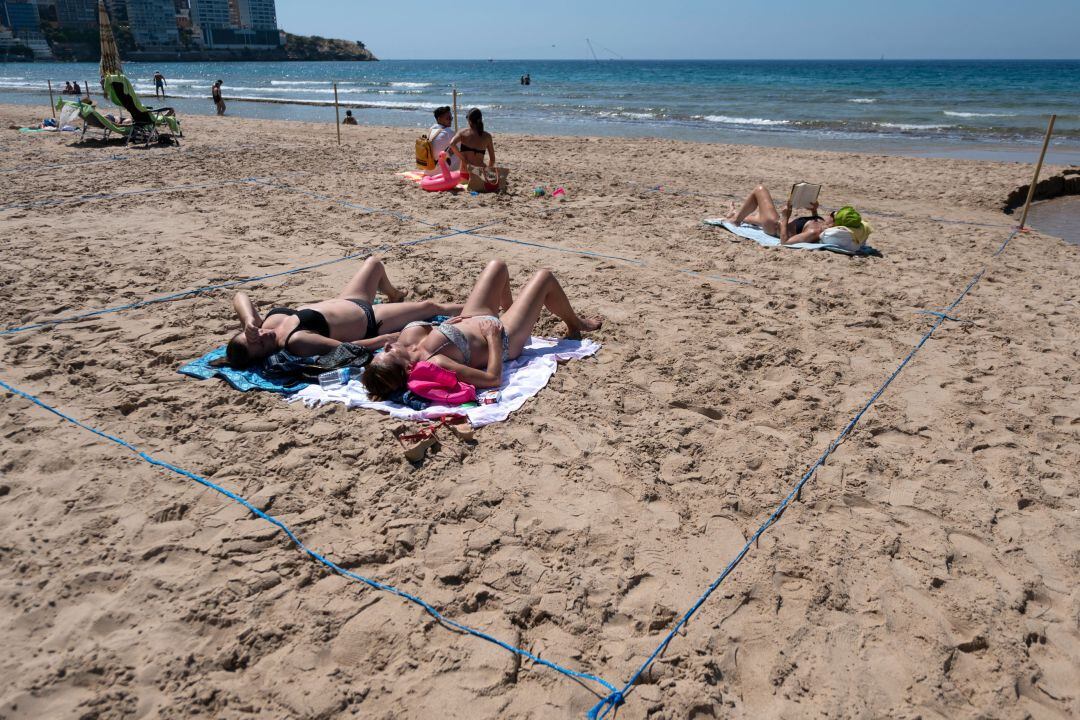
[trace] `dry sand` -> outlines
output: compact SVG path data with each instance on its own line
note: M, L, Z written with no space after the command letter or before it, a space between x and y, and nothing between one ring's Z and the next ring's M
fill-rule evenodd
M621 684L934 321L916 311L944 307L988 261L987 275L941 328L811 483L628 697L619 718L801 717L1060 718L1080 716L1080 383L1080 249L1035 233L1020 236L994 260L1010 220L997 211L1008 192L1028 181L1030 166L651 141L496 136L500 160L514 170L510 196L425 195L391 174L409 158L414 132L372 127L345 128L339 150L332 126L191 117L182 149L70 146L70 137L1 135L0 205L202 183L208 187L0 212L0 326L5 327L285 268L436 233L431 228L281 190L224 182L256 175L464 229L498 220L494 235L634 259L640 265L463 235L383 254L393 278L422 297L461 298L487 258L504 257L519 282L539 266L552 267L582 311L606 314L599 356L562 367L548 388L505 423L479 430L475 448L449 443L417 469L406 463L388 436L389 418L335 406L315 409L180 376L175 368L220 343L234 326L224 291L0 338L0 377L95 426L249 497L298 529L305 541L353 570L420 594L451 616L554 660ZM415 606L330 575L237 505L5 393L0 396L0 624L0 717L580 718L597 700L586 688L485 643L441 628ZM759 181L780 188L800 178L822 181L826 206L853 201L875 221L880 260L764 248L699 224ZM352 261L250 287L260 304L295 303L332 294L357 267ZM540 184L567 186L567 203L531 197ZM1 126L27 121L28 108L0 106ZM680 269L747 281L745 286L682 273ZM994 225L944 224L933 217Z

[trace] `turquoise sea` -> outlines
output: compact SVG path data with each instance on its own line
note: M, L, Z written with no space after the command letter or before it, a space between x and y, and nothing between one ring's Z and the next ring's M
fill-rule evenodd
M127 63L126 70L141 91L152 96L151 76L158 69L169 79L170 102L182 113L212 113L208 90L215 79L222 78L231 115L302 120L332 120L333 82L337 81L341 105L352 108L362 123L420 127L430 124L430 109L449 103L453 86L459 88L461 108L482 107L490 130L541 134L652 136L716 142L1026 160L1036 153L1050 112L1059 114L1051 161L1080 162L1080 61L415 61L400 60L368 63ZM98 68L94 64L0 63L0 102L46 106L46 79L62 86L64 80L96 81ZM531 74L531 86L518 84L523 73Z

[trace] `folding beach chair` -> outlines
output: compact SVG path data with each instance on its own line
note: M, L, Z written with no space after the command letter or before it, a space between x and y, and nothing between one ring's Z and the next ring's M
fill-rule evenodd
M142 104L128 79L122 74L110 74L104 78L104 89L108 98L116 105L125 109L132 118L132 130L127 137L129 143L144 143L148 145L165 137L179 144L178 138L183 136L179 121L175 115L175 110L171 108L148 108ZM158 130L164 127L169 128L164 133Z
M83 124L80 136L80 141L84 140L87 133L91 131L101 133L102 139L107 141L112 133L121 138L128 139L134 127L133 125L122 125L114 122L97 110L94 106L80 102L60 99L55 108L63 113L66 108L73 108Z

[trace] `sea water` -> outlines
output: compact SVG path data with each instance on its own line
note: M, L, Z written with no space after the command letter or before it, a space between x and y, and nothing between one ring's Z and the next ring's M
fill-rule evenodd
M169 103L181 113L213 114L209 86L222 78L230 115L276 119L333 121L334 81L342 107L352 109L361 123L427 128L433 108L450 104L453 87L459 91L459 108L481 107L489 130L554 135L661 137L712 142L1029 161L1035 156L1050 113L1059 114L1049 161L1080 162L1080 61L399 61L374 62L180 63L127 63L124 69L148 104L153 104L153 73L160 70L168 80ZM47 110L46 79L58 90L66 80L90 83L99 97L97 65L85 63L0 63L0 102L33 104ZM518 83L524 73L531 74L531 86Z

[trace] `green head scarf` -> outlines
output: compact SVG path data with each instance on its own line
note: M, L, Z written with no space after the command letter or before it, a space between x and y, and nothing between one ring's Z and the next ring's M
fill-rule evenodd
M852 206L845 206L835 212L834 219L835 226L841 227L845 227L853 229L860 229L863 224L861 216Z

